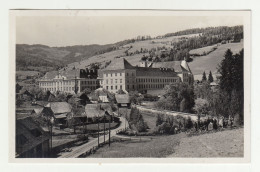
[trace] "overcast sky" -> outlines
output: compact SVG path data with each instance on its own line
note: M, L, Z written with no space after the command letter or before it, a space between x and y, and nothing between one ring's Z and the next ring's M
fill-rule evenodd
M138 17L129 16L115 17L111 16L107 17L49 17L16 17L16 42L19 44L41 44L51 46L89 45L90 44L106 44L113 43L127 39L133 38L139 35L149 35L153 37L186 29L201 27L222 26L228 26L243 25L243 20L239 17L226 17L228 16L220 17L187 17L171 16L167 17L159 16L154 17L152 16L143 17L137 16Z

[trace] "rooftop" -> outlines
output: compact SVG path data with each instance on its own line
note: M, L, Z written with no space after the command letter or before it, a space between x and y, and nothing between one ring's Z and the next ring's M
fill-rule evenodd
M45 107L50 107L54 114L59 114L71 112L72 107L71 106L71 105L66 102L52 102L48 103Z

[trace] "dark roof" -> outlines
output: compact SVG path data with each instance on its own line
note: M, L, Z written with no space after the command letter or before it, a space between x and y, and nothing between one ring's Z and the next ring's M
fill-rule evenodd
M136 69L136 76L151 76L156 77L160 76L165 77L173 77L177 76L176 72L173 70L169 69L165 70L158 68L141 67L136 67L137 71Z
M128 94L116 94L115 96L117 103L121 103L125 104L130 103L130 98Z
M20 119L16 121L16 136L21 136L24 138L25 142L24 144L21 144L17 145L16 143L16 152L18 155L23 153L33 148L47 140L50 139L50 135L43 130L31 117L26 118ZM36 129L39 133L39 135L36 135L33 133Z
M66 102L50 102L52 103L48 103L46 106L46 107L50 107L54 114L66 113L71 112L72 107L71 106L71 105Z
M110 105L108 104L87 104L85 107L85 114L86 116L91 118L92 117L96 117L100 116L100 117L104 115L106 111L107 112L108 112L111 116L113 112L112 113L112 109Z
M182 72L184 68L181 67L181 61L170 61L168 62L153 62L150 67L155 68L165 68L174 69L175 72Z
M118 59L114 59L105 69L102 70L105 71L110 70L114 70L129 69L135 69L135 67L131 65L128 61L123 58L116 58Z
M75 79L75 76L79 78L80 76L80 69L75 69L71 70L67 70L53 71L47 72L43 78L41 79L53 79L60 73L61 76L65 76L68 79Z

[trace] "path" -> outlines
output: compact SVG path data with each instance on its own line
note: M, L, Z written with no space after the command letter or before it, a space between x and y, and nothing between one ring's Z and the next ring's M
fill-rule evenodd
M57 158L76 158L92 149L94 147L98 146L98 138L95 138L95 139L89 142L77 147L74 148L73 147L71 152L67 152L63 153L60 157ZM123 117L119 117L121 122L119 127L115 129L111 130L111 139L114 136L116 136L117 131L124 129L126 126L128 129L129 125L128 122ZM104 135L103 135L99 137L99 139L100 143L104 143ZM105 142L107 142L109 140L108 133L105 138Z
M190 117L192 121L196 121L198 120L198 116L195 114L181 112L173 111L165 110L161 110L153 108L150 108L138 105L135 105L135 107L141 111L150 112L160 114L164 114L172 116L181 116L185 118L186 118ZM199 118L202 120L206 118L204 117Z

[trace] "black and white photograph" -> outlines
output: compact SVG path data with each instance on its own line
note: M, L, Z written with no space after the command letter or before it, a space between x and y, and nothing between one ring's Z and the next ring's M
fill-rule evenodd
M114 159L118 159L123 162L129 159L136 162L144 160L151 160L160 158L160 161L174 162L178 160L189 163L193 159L223 162L233 159L240 161L247 161L250 155L250 43L250 11L204 11L108 10L11 10L12 21L11 50L13 57L11 73L14 77L11 101L13 105L9 114L13 134L9 136L11 141L10 156L16 161L27 159L34 159L37 163L50 158L62 161L68 158L76 158L85 162Z

